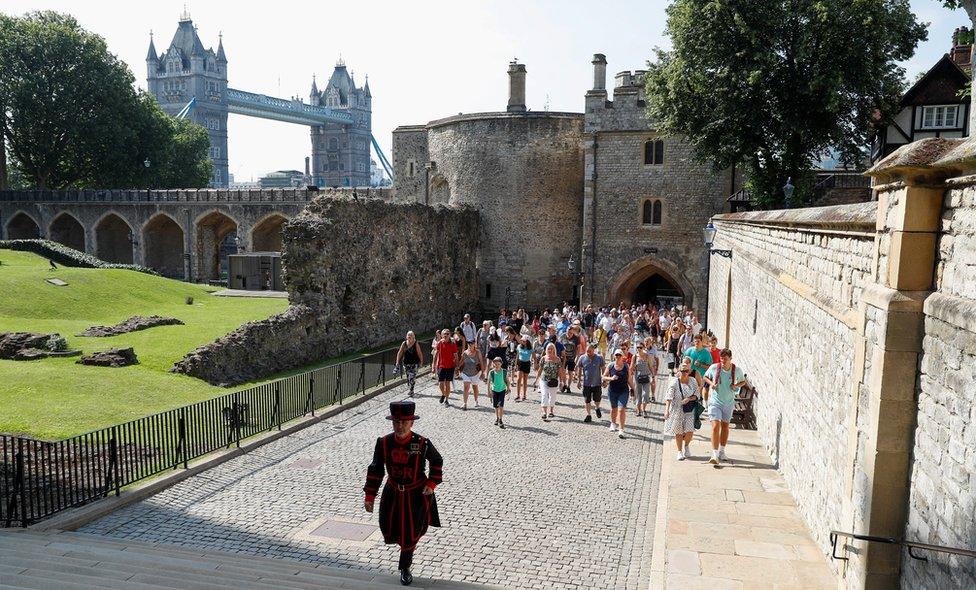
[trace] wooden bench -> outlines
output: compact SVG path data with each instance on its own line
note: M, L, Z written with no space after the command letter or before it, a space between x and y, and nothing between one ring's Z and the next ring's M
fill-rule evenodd
M755 428L756 420L755 413L753 407L754 399L757 394L756 391L750 384L742 387L736 397L731 422L737 424L747 427Z

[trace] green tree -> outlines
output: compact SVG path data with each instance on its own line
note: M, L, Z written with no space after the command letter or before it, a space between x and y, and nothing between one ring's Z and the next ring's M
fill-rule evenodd
M864 159L871 123L894 112L904 87L904 70L895 64L912 56L918 43L927 37L925 25L917 21L907 0L676 0L667 8L667 31L674 46L669 50L658 50L645 79L649 119L658 121L663 132L684 135L693 145L696 159L710 161L717 170L743 164L755 197L766 207L783 202L782 187L790 176L798 188L793 200L802 199L811 186L810 167L831 149L836 149L843 163L856 166Z
M198 133L187 123L171 121L159 108L153 96L134 90L134 77L125 64L111 54L102 38L83 29L72 16L47 11L12 17L0 14L0 106L0 136L5 136L12 168L19 173L26 184L39 188L113 188L144 187L171 188L173 180L192 182L181 187L205 186L210 174L201 180L201 171L210 169L205 150L198 147ZM144 166L146 159L156 165ZM175 165L190 171L174 170Z

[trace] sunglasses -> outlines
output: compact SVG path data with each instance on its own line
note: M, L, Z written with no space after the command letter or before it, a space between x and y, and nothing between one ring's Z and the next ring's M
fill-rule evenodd
M617 357L623 356L622 353L615 353L614 356L619 356Z

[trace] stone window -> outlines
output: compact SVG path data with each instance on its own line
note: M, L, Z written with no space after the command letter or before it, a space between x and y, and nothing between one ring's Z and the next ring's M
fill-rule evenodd
M659 139L657 140L648 140L644 142L644 165L662 165L664 157L664 141Z
M415 162L411 160L411 161L408 162L408 177L414 177L415 173Z
M659 226L662 224L663 210L663 202L659 199L643 199L641 207L641 224L647 226Z
M338 139L333 137L329 139L329 150L338 150Z

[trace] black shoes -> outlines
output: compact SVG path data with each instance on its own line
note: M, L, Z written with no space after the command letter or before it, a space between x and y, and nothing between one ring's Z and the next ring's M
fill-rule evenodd
M408 569L400 570L400 581L401 585L407 586L412 584L413 579L412 575Z
M595 411L598 418L602 418L602 413L600 408L596 406Z
M439 403L442 404L445 402L445 397L442 395L439 400Z
M499 426L501 429L505 429L506 427L504 423L503 422L499 422Z
M584 419L583 422L588 423L592 422L592 416L588 414Z

